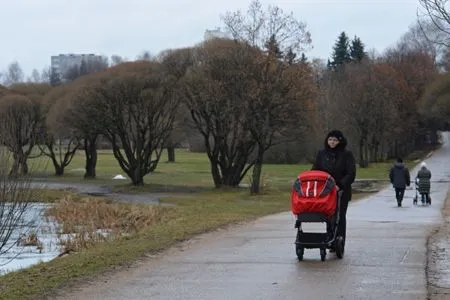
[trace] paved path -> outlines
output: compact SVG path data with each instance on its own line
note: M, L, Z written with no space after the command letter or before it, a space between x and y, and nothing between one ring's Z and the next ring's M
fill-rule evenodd
M432 227L441 221L440 211L449 187L450 171L450 146L447 135L445 145L432 156L426 160L433 173L432 197L433 201L432 207L416 207L412 205L413 190L407 190L403 208L397 208L393 190L387 189L350 205L348 213L348 238L344 260L338 260L333 254L329 254L325 262L320 261L319 249L305 250L305 261L297 262L294 249L295 231L293 227L293 216L288 212L262 218L245 226L204 235L177 248L171 249L167 253L140 263L134 268L114 274L73 291L59 299L190 299L194 300L211 299L319 299L397 299L427 299L426 266L426 241Z

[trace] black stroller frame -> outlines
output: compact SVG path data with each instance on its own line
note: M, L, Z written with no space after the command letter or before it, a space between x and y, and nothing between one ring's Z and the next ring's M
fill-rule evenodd
M296 253L299 260L303 260L304 249L320 249L321 260L325 261L327 249L334 249L338 258L343 258L344 252L344 241L342 236L338 236L338 228L340 220L340 212L342 191L338 191L337 196L337 207L334 215L330 218L323 214L310 212L306 213L301 213L296 216L295 228L297 229L297 234L295 243L296 247ZM302 227L302 223L326 223L327 231L326 233L319 233L303 232Z

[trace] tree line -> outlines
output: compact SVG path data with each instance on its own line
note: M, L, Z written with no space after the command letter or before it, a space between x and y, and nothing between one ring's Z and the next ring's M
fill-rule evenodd
M445 128L449 110L445 99L448 88L447 61L449 56L445 49L430 41L427 34L437 34L431 22L427 32L423 22L413 25L396 45L380 54L366 49L359 37L350 38L345 31L339 35L332 50L331 58L326 62L316 59L310 60L305 54L313 42L305 24L276 6L265 7L253 0L247 12L228 12L222 19L231 37L208 40L192 47L166 50L155 56L145 53L135 61L123 61L117 56L113 64L85 62L73 68L60 80L49 73L42 79L17 83L18 65L9 68L7 85L0 87L0 141L13 155L14 160L10 172L11 177L28 173L27 162L36 152L49 157L55 169L55 174L62 176L77 150L84 150L86 158L84 178L96 178L97 148L103 143L111 149L120 166L135 186L144 184L144 176L156 170L164 148L168 150L170 162L174 160L174 149L185 143L194 151L203 151L210 161L212 178L216 187L236 186L251 172L252 192L258 193L263 163L298 163L310 160L328 130L338 128L345 131L361 167L396 156L404 156L428 144L437 142L437 130Z

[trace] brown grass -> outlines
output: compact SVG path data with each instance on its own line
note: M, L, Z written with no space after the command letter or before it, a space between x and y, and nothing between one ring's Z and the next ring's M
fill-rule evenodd
M87 197L79 199L73 199L70 195L65 197L46 211L46 217L57 221L60 226L58 234L60 243L63 247L62 252L65 253L79 250L83 248L88 248L96 243L114 239L128 235L137 233L147 229L154 224L161 221L163 215L162 210L154 206L133 204L126 204L116 203L103 198Z

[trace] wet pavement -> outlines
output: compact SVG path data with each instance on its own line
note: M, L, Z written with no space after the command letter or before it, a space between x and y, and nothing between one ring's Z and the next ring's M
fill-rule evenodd
M294 249L295 232L293 215L287 212L262 218L246 225L203 235L180 246L169 250L164 254L141 262L134 267L100 279L76 290L59 299L172 299L317 299L427 299L427 237L441 220L441 210L449 187L450 171L450 146L447 135L444 146L425 161L433 173L432 194L433 203L431 207L413 206L412 200L415 193L414 189L406 190L403 208L397 208L393 190L389 188L349 205L346 253L341 261L333 254L328 254L325 262L320 261L319 249L305 250L304 262L297 261ZM412 178L416 175L417 169L412 171Z

